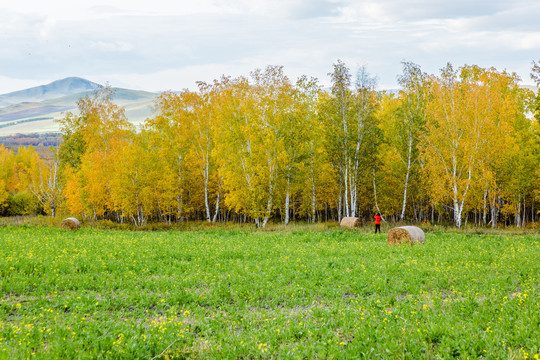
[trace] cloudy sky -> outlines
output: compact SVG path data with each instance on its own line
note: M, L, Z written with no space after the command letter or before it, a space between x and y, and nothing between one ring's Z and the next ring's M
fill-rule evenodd
M0 94L72 76L79 76L101 83L108 81L112 86L157 91L195 87L195 80L210 81L223 75L247 75L251 70L269 65L283 65L290 78L294 79L303 74L318 77L323 86L330 82L327 75L336 59L342 59L353 71L363 65L378 78L379 88L396 88L396 77L401 71L401 60L413 61L429 73L435 73L449 61L454 65L473 64L517 72L526 84L530 84L529 74L532 60L540 60L540 1L534 0L305 0L178 0L94 0L90 1L70 0L3 0L0 4Z

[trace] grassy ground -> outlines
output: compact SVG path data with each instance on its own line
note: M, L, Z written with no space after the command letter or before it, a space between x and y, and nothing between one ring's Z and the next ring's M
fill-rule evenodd
M97 358L125 359L220 358L436 358L537 358L540 351L540 240L532 235L502 235L431 232L424 246L387 247L385 236L351 231L311 229L263 232L234 230L135 232L88 229L72 232L52 228L22 226L0 228L0 359Z

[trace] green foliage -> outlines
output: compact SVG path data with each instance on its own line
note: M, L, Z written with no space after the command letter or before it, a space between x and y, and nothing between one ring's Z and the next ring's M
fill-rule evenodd
M38 206L36 198L31 194L27 192L22 192L18 193L10 194L8 198L8 203L6 216L11 216L28 215L37 210Z
M536 283L540 270L540 242L533 236L476 235L463 233L429 233L425 245L388 247L384 235L363 234L356 231L323 231L259 232L239 230L214 230L194 232L135 232L83 229L77 232L27 227L0 227L0 272L2 297L0 301L0 358L95 358L114 359L187 358L428 358L532 358L540 352L540 291Z

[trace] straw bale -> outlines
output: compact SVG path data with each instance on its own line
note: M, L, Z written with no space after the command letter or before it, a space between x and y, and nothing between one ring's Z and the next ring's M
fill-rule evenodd
M360 227L362 225L362 221L360 218L356 217L343 217L340 224L341 227L352 228Z
M423 231L419 228L415 226L404 226L391 229L388 233L387 237L387 241L389 245L395 245L403 243L413 244L418 243L424 244L425 240L425 235Z
M80 224L79 220L73 217L69 217L71 218L66 218L66 219L62 221L61 226L64 229L75 230L79 229L80 225Z

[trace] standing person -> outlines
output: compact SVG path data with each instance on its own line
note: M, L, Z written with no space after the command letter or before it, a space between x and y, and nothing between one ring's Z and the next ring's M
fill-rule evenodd
M380 213L378 213L374 216L375 222L375 233L377 233L377 230L380 234L381 232L380 227L381 221L381 217Z

